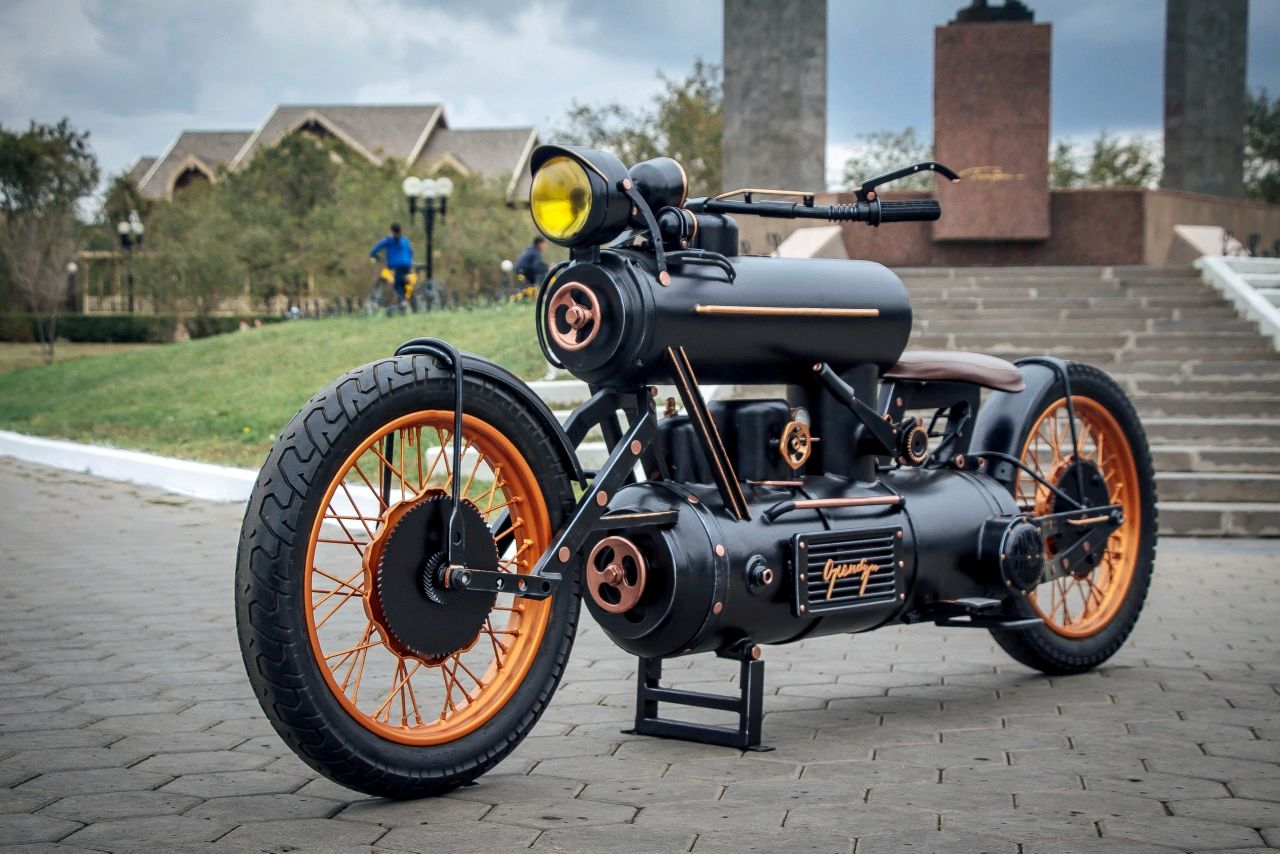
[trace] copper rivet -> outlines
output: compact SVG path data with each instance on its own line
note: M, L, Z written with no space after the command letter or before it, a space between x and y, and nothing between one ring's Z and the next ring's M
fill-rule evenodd
M761 656L762 652L760 646L754 645L751 650L751 658L754 660L758 660Z
M898 530L896 534L897 538L901 539L904 537L904 533L902 530Z
M905 566L905 562L900 560L898 563L899 568L904 568Z
M630 446L631 452L634 455L639 455L641 451L641 444L639 440L633 440Z
M905 601L905 594L899 594L899 600L904 601Z
M716 602L713 607L713 613L717 615L721 613L723 609L723 603L719 602Z
M697 504L700 502L696 496L688 496L688 502L692 504Z
M800 612L803 613L807 611L807 607L804 605L800 605Z
M571 553L568 547L562 547L558 552L558 557L561 563L565 563L569 561Z
M658 394L658 388L655 386L649 386L649 393L651 397L656 397Z
M895 401L896 405L900 407L904 405L904 401L902 397L898 397Z
M723 557L725 554L725 547L721 544L717 544L715 547L715 554L719 557Z
M799 577L800 577L801 580L805 580L806 579L806 575L805 573L801 573Z
M629 190L633 185L630 178L624 178L622 184L623 189Z
M669 286L671 279L670 274L666 271L662 271L658 277L659 281L662 286Z
M607 492L602 491L597 494L596 499L597 504L602 507L608 503L609 498Z
M807 548L807 544L805 542L801 542L797 545L800 550L804 550Z

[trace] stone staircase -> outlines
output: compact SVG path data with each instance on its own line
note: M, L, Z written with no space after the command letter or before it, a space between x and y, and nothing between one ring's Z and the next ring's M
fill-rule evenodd
M897 269L911 293L915 317L911 349L967 349L1008 358L1047 354L1090 363L1110 373L1132 397L1148 434L1157 470L1161 531L1168 535L1280 536L1280 357L1252 322L1245 320L1189 267ZM586 395L585 385L572 381L533 384L562 418ZM603 443L589 441L582 451L584 466L599 466L606 456ZM749 392L745 389L716 389L725 396Z
M1161 530L1166 534L1254 536L1280 536L1280 357L1253 323L1244 319L1189 267L922 269L898 269L911 294L915 316L911 348L977 350L1006 358L1045 353L1093 364L1111 374L1131 396L1147 431L1157 471Z

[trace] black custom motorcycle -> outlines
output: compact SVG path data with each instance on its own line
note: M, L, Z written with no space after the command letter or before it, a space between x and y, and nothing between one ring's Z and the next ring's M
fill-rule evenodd
M437 794L477 778L504 758L531 730L552 698L570 654L582 601L612 640L638 658L636 732L760 750L764 664L758 646L918 622L987 629L1014 659L1051 675L1088 671L1115 653L1135 624L1149 587L1157 532L1153 467L1142 427L1123 391L1100 369L1047 357L1010 362L978 354L905 351L913 316L898 276L874 262L740 257L736 215L882 224L940 217L937 201L882 201L879 185L925 169L956 179L942 164L922 163L864 183L851 204L818 206L812 194L750 189L691 201L680 164L663 157L627 168L608 152L544 145L532 155L531 213L540 232L572 252L540 285L535 324L545 357L587 383L592 394L562 425L528 386L496 364L432 338L407 341L391 357L354 369L314 396L285 428L262 469L244 519L236 572L237 627L250 682L273 726L306 763L342 784L373 794L402 797ZM739 690L730 697L661 686L662 659L708 652L740 662ZM707 402L699 382L785 387L785 396ZM736 716L737 726L690 723L659 714L662 703L710 708ZM584 471L576 449L599 436L610 450L602 467Z

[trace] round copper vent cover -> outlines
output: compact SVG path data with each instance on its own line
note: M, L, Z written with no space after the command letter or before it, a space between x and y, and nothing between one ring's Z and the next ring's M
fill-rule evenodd
M589 345L599 334L601 323L601 312L599 300L591 289L577 282L569 282L557 290L547 305L547 331L557 347L567 351L577 351Z
M617 614L624 613L636 605L643 593L646 580L646 562L637 547L628 539L618 536L610 536L601 540L591 551L586 565L586 586L594 602L605 612Z

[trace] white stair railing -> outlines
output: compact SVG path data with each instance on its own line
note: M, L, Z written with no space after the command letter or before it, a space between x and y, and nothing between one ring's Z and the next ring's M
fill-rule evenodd
M1270 340L1274 349L1280 352L1280 259L1225 256L1201 256L1192 265L1201 272L1203 280L1224 295L1236 308L1241 315L1256 322L1262 334Z

